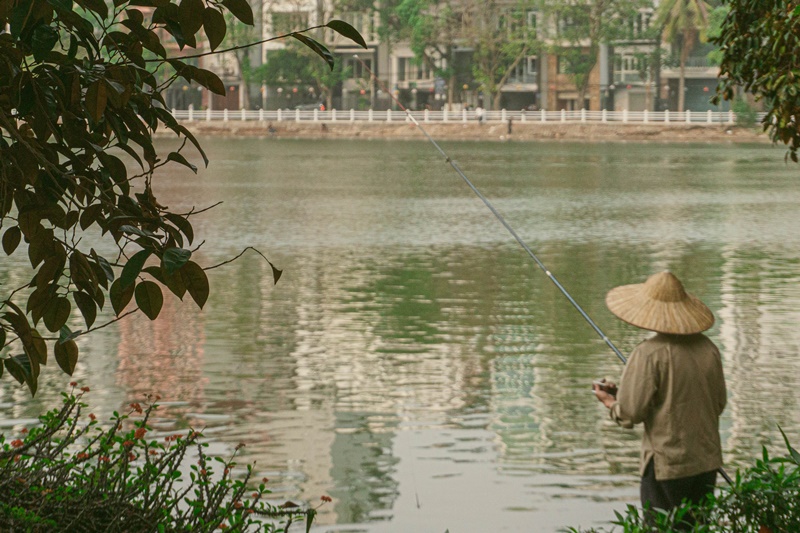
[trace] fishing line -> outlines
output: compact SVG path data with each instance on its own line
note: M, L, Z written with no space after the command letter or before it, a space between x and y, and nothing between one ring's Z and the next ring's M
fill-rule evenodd
M473 192L485 205L525 251L602 339L614 352L623 364L627 364L627 359L563 286L536 255L492 204L462 171L457 164L428 133L405 106L398 100L392 92L388 90L375 74L357 54L353 56L381 87L406 114L407 118L414 124L433 145Z
M601 329L563 286L492 204L462 171L457 164L441 147L415 118L411 113L385 85L358 55L353 56L378 84L384 92L388 94L401 110L405 112L407 119L412 122L445 159L473 192L485 205L545 274L615 354L623 364L627 364L627 359ZM732 485L732 480L722 467L717 470L728 483Z

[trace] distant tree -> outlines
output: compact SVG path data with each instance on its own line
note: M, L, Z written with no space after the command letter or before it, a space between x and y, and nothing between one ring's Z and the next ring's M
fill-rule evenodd
M191 65L188 57L174 58L167 52L170 41L182 49L202 44L202 29L212 50L193 57L216 53L226 34L225 12L250 25L254 18L246 0L181 0L117 0L112 4L97 0L0 0L0 27L11 31L0 34L0 222L3 253L26 258L31 267L20 283L5 281L0 298L0 347L4 347L0 376L5 371L35 394L41 367L51 353L64 373L73 373L79 356L75 338L105 325L95 325L98 314L109 302L117 319L139 310L152 320L161 313L164 287L181 299L187 294L202 308L210 293L205 269L193 260L194 231L190 220L200 211L176 212L159 203L155 188L156 174L172 161L197 171L182 152L187 143L196 147L207 164L207 159L195 137L168 112L162 92L180 77L223 95L226 88L214 73ZM180 149L159 156L152 137L159 128L171 131L184 141ZM292 36L332 64L334 59L325 47L300 32ZM339 20L326 26L363 44L356 30ZM72 331L67 324L75 309L84 320L85 330ZM160 81L152 72L169 64L172 73ZM114 254L99 253L110 246L117 246ZM128 172L128 162L139 166L139 171Z
M489 101L483 104L490 109L500 108L501 88L513 74L518 65L529 55L533 55L539 50L540 44L536 27L529 27L529 15L534 13L538 3L531 0L521 0L511 5L493 0L466 0L462 17L464 42L473 48L473 76L484 94L488 96Z
M730 11L722 25L719 36L712 39L723 51L720 67L720 83L715 101L721 98L732 100L739 89L753 93L757 99L764 102L766 114L762 122L764 130L768 131L773 142L781 142L789 147L787 156L797 163L800 144L800 129L798 125L800 114L800 23L800 8L794 0L728 0Z
M434 0L402 0L395 9L398 26L397 36L408 40L418 62L426 64L437 77L447 81L447 103L449 109L453 102L456 83L456 72L454 62L455 48L462 40L461 21L463 17L462 9L464 4Z
M578 93L578 101L582 106L589 88L592 72L598 63L601 44L613 42L614 40L628 36L629 23L638 13L639 8L645 7L647 3L642 0L589 0L581 2L567 2L545 1L543 7L544 15L550 22L551 33L549 40L549 51L557 57L559 62L563 62L563 70L572 80Z
M686 65L689 55L699 41L705 41L711 7L705 0L662 0L657 9L656 24L663 29L663 37L665 41L680 48L678 102L678 111L682 113L685 109L685 81Z
M280 87L287 90L299 85L304 87L308 86L314 89L313 94L322 99L328 109L332 108L333 89L351 76L351 67L344 67L341 61L336 63L333 69L321 68L318 62L309 61L313 52L302 46L290 45L283 49L275 50L268 52L267 62L257 70L259 76L271 87Z

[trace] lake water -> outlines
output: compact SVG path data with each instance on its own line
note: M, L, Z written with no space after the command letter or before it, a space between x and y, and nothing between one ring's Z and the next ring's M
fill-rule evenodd
M566 526L604 525L638 497L637 461L641 432L616 428L590 392L592 378L620 376L621 366L614 355L430 145L423 142L313 141L203 138L213 164L197 176L175 167L157 187L160 203L186 207L224 203L196 219L196 233L208 242L196 253L203 265L217 264L254 245L285 273L274 287L269 265L252 251L231 264L209 271L213 294L204 310L168 298L160 320L128 319L80 340L82 355L76 374L96 414L102 418L153 391L164 398L157 427L165 431L204 426L213 453L227 454L240 442L246 443L241 462L256 462L256 477L268 476L276 498L318 503L323 494L334 500L321 508L315 531L404 532L552 532ZM709 334L722 350L730 394L721 429L728 472L750 463L765 444L773 453L783 450L778 425L800 444L800 177L797 166L783 164L783 149L766 146L638 144L460 143L441 144L622 351L628 353L645 334L614 319L604 306L604 294L616 285L643 281L649 274L669 268L714 310L718 321ZM49 365L35 400L8 379L0 380L0 426L12 434L58 400L69 379ZM1 266L5 278L22 279L22 252Z

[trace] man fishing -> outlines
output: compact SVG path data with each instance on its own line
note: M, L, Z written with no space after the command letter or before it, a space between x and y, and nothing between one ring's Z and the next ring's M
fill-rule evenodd
M618 389L612 382L595 382L593 386L596 398L608 408L611 419L622 427L630 428L639 423L644 423L640 470L641 480L640 494L642 506L670 511L684 500L697 504L715 488L717 470L723 466L719 430L719 418L726 404L726 389L719 350L702 332L710 328L714 322L713 314L699 299L686 292L680 281L671 272L661 272L648 278L645 283L621 286L609 291L605 303L611 312L623 321L656 334L639 344L630 355Z

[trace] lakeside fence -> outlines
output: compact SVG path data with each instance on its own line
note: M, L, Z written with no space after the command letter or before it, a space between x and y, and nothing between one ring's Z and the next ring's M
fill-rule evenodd
M482 120L487 123L506 123L510 120L517 123L603 123L656 124L735 125L738 119L733 111L688 111L682 112L666 111L660 112L638 111L589 111L585 110L569 111L517 111L483 111ZM393 110L380 111L336 110L237 110L173 110L172 114L180 121L236 121L325 123L368 122L382 123L411 122L404 111ZM474 110L442 111L411 111L412 116L421 123L466 123L479 121L479 116ZM755 118L760 121L764 113L759 113Z

